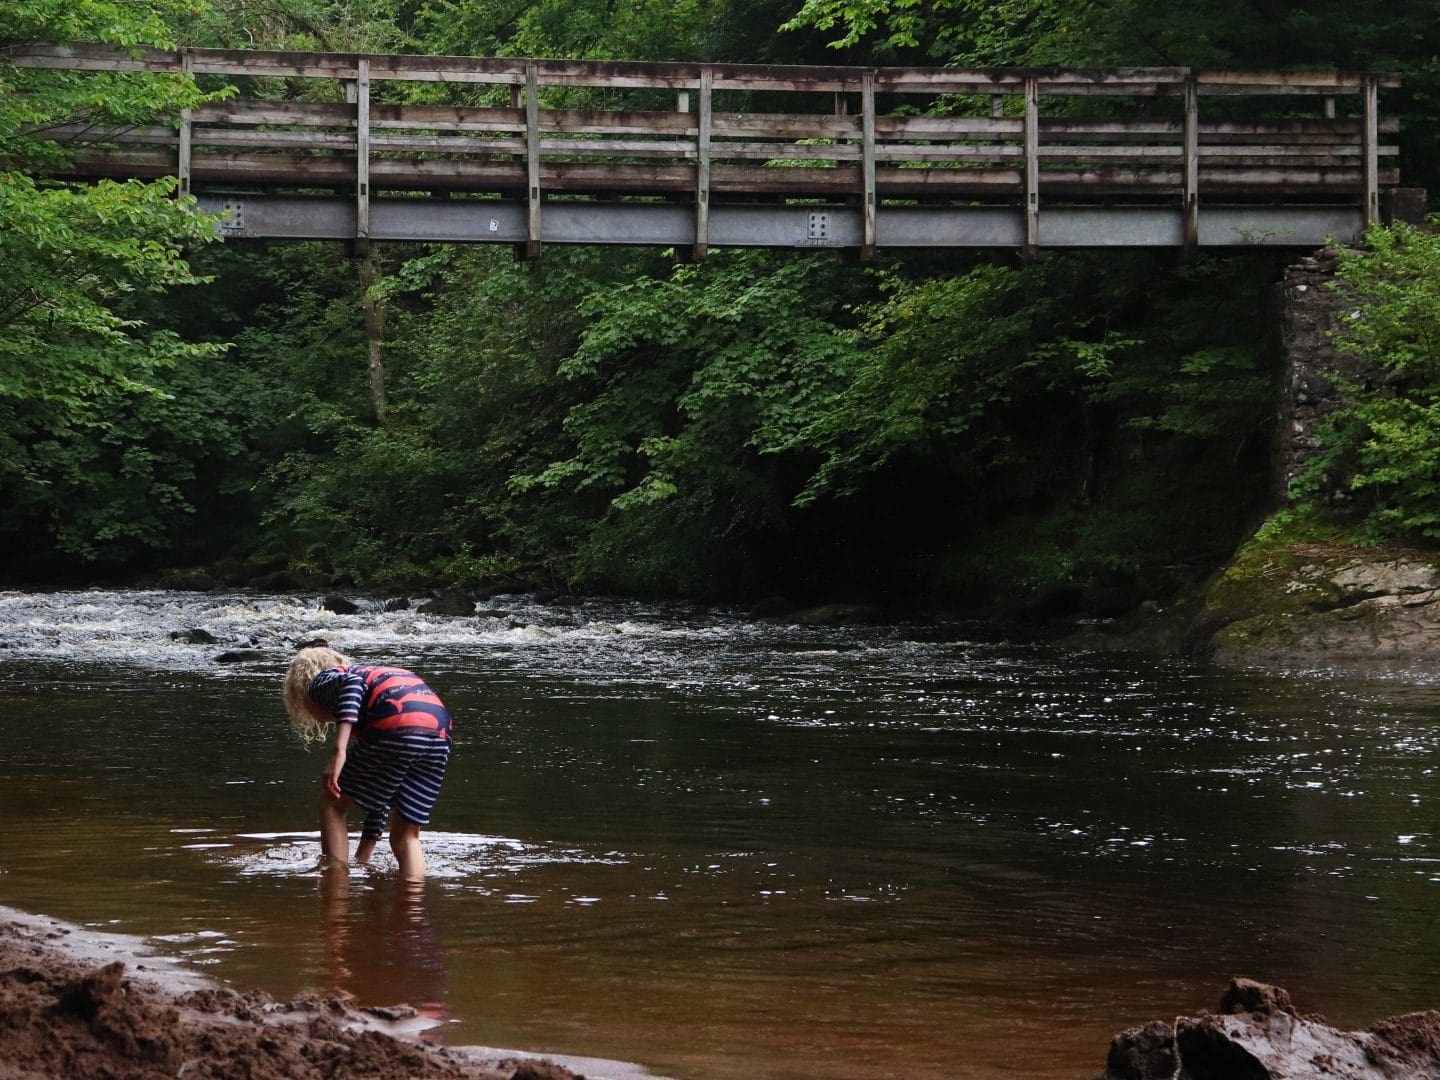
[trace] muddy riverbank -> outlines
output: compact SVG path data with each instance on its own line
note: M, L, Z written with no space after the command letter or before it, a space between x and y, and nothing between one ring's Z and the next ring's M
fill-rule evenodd
M627 1064L581 1059L558 1060L482 1048L446 1048L421 1041L430 1023L411 1006L358 1009L338 997L304 994L282 1003L260 992L240 993L204 979L131 937L94 931L0 907L0 1044L5 1048L0 1077L12 1080L64 1077L73 1080L123 1076L130 1079L283 1076L298 1080L326 1077L404 1077L421 1080L635 1080L651 1075Z

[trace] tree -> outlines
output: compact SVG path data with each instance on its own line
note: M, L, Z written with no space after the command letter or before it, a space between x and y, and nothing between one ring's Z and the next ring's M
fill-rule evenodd
M207 99L188 77L126 73L78 73L16 68L7 59L16 46L32 41L101 41L123 46L167 44L166 18L181 9L177 0L139 4L93 0L81 5L19 0L0 14L0 123L0 245L0 264L6 268L0 291L0 482L11 510L30 513L63 532L65 507L46 492L53 486L46 446L79 430L108 431L118 403L137 394L157 394L156 374L177 363L214 354L220 345L188 343L171 331L151 329L130 313L136 297L196 282L183 251L215 239L214 223L195 213L192 202L175 199L175 181L72 184L47 179L47 171L63 161L68 148L44 137L58 130L99 130L152 119L157 114L175 116Z
M1302 500L1318 490L1326 472L1349 476L1349 489L1358 496L1364 525L1371 538L1440 538L1440 235L1401 225L1371 228L1365 249L1341 252L1336 287L1345 292L1351 313L1335 334L1337 344L1362 359L1377 375L1371 386L1345 386L1347 401L1323 426L1321 451L1297 480L1294 494Z
M792 500L812 465L813 449L797 444L796 433L844 388L856 358L854 348L840 331L847 301L869 294L866 278L823 255L729 252L673 272L590 293L579 309L587 321L575 350L558 368L580 399L564 417L562 457L511 479L511 489L553 507L568 507L582 519L570 572L580 581L630 590L712 592L764 584L794 529Z

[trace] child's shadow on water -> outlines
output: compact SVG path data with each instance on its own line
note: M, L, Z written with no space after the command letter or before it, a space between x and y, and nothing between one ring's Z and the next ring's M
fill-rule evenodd
M426 883L375 873L352 879L349 866L324 869L319 882L326 953L327 991L359 1007L409 1005L429 1024L444 1023L451 1015L446 1003L448 974L445 952L428 914Z

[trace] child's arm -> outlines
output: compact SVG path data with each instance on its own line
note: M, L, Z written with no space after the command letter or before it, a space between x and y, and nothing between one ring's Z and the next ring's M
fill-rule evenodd
M337 728L334 752L323 774L324 789L334 798L339 799L341 795L338 780L345 764L348 744L353 726L351 723L339 722Z
M337 726L334 755L323 773L324 788L336 800L341 796L338 779L345 762L351 729L358 721L364 686L363 678L354 672L344 668L329 668L316 675L309 686L309 697L326 717L335 721Z

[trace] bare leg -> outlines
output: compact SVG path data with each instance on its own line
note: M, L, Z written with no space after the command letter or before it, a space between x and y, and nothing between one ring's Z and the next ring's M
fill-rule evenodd
M367 866L375 848L379 837L373 834L363 834L357 846L354 858L356 865Z
M338 800L322 790L320 798L320 824L322 855L327 862L342 866L349 864L349 845L346 815L353 803L349 798L342 796Z
M420 826L399 820L397 817L392 819L392 826L390 836L391 847L399 864L399 874L402 879L419 880L425 878L426 864L420 841Z

